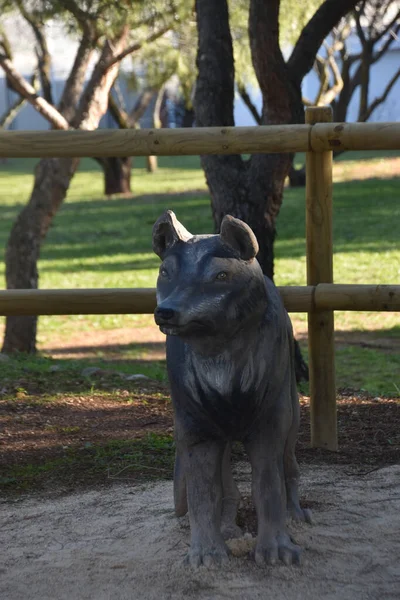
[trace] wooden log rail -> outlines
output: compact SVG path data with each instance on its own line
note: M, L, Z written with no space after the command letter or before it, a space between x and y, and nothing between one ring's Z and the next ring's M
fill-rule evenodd
M265 126L252 127L196 128L121 130L99 129L95 131L0 131L0 157L18 158L51 157L82 157L86 156L109 157L160 155L180 155L293 152L321 152L333 150L377 150L400 149L400 123L320 123L300 125Z
M155 288L135 289L111 288L109 289L58 289L36 290L0 290L0 316L47 315L102 314L152 314L156 305ZM291 312L311 312L340 310L347 311L400 311L400 285L359 285L319 284L315 286L283 286L278 288L280 292L287 310Z

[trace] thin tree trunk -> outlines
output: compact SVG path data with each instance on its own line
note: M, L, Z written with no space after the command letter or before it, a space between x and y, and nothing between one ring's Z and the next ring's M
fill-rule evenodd
M165 90L165 86L164 83L158 91L153 111L153 127L157 129L162 127L161 116L160 117L161 108ZM151 173L155 173L158 168L158 159L156 155L151 155L146 157L146 164L147 172Z
M131 179L132 157L127 157L119 158L114 157L110 158L95 159L102 167L104 174L105 195L131 193ZM110 93L109 98L109 111L120 128L125 129L140 127L138 121L142 117L149 105L154 95L154 90L148 89L141 94L129 114L121 108ZM146 157L147 163L147 171L154 172L157 168L157 157Z
M252 155L250 160L244 161L240 155L222 156L202 156L202 163L211 194L213 215L217 231L224 215L228 213L244 220L252 227L259 243L258 259L265 274L273 279L274 273L274 245L276 220L282 201L284 181L289 171L292 156L283 154ZM197 0L199 39L197 62L199 72L196 87L195 107L197 125L202 126L233 126L234 75L232 41L229 26L227 0ZM279 46L278 1L266 3L262 0L252 0L249 23L253 63L264 99L262 124L286 123L301 120L303 113L300 86L292 86Z
M104 191L105 195L122 194L131 194L131 173L132 157L111 157L104 159L97 159L103 168L105 189Z
M38 287L38 275L37 262L39 258L41 243L47 232L53 218L65 197L71 180L79 164L79 159L62 158L64 159L42 159L38 164L35 170L35 184L28 204L20 213L12 229L9 239L6 252L6 277L8 289L34 289ZM23 317L7 317L6 322L6 329L2 352L9 353L18 351L25 352L36 352L36 342L37 316L25 316Z
M146 157L146 168L148 173L154 173L157 171L158 167L158 160L157 156L153 155L150 155Z
M8 289L34 289L38 287L38 273L37 264L40 254L41 244L54 217L66 196L71 180L75 173L80 159L62 158L60 159L42 159L36 167L34 187L28 204L20 213L9 237L6 253L6 280ZM118 63L110 63L115 53L124 48L127 36L124 32L118 44L112 47L106 42L99 60L94 69L90 80L81 99L78 111L74 115L74 125L83 129L96 129L101 118L107 109L109 92L118 73ZM6 329L2 351L8 353L17 352L36 352L37 316L26 317L7 317L6 322Z

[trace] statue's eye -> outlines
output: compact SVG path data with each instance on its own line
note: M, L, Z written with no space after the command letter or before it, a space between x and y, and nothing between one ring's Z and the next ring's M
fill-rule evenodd
M159 272L160 276L165 278L168 277L168 271L163 267L161 267Z
M225 272L221 272L217 274L216 279L216 280L221 281L226 281L228 277L228 274Z

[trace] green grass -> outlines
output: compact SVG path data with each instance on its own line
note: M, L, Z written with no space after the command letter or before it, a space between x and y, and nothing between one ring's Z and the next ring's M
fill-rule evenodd
M140 361L130 360L124 351L124 362L120 361L116 364L109 360L97 357L92 359L56 359L40 355L34 356L14 355L6 362L0 362L1 384L3 388L2 397L8 399L18 392L22 394L28 389L27 394L35 394L29 398L29 402L52 402L57 399L57 395L62 395L69 391L82 394L92 394L99 385L96 378L81 374L86 369L93 366L105 370L107 377L106 388L118 387L124 380L124 386L129 385L123 377L136 374L142 374L151 379L162 383L166 381L165 361ZM132 383L134 389L137 383Z
M103 180L97 164L88 159L83 160L70 188L68 197L55 219L44 244L39 265L41 288L127 287L154 287L159 260L151 251L151 231L153 223L165 208L172 208L188 229L198 233L211 232L213 228L208 192L198 157L161 157L159 161L159 171L153 175L146 173L143 159L135 159L132 181L134 196L106 198L102 194ZM400 279L400 179L371 179L337 182L334 186L334 278L337 283L357 283L398 284ZM303 189L287 189L278 223L278 235L276 245L276 284L281 285L305 285L305 217ZM352 347L347 352L337 351L338 384L369 389L375 393L388 393L399 385L399 353ZM4 247L13 221L29 195L33 180L34 160L11 160L0 168L0 206L3 218L0 223L0 278L4 277ZM49 344L55 336L67 339L78 332L136 326L153 323L150 316L97 315L93 316L41 317L39 328L39 342ZM364 331L372 328L375 336L389 335L395 341L400 339L399 317L397 313L336 313L336 329L350 331ZM380 164L388 157L398 156L397 152L368 153L344 153L338 159L347 174L361 162L365 166ZM131 344L124 356L130 359L145 356L145 349ZM306 315L294 315L296 330L304 330ZM155 377L159 379L165 376L164 365L158 365ZM106 357L99 355L99 364Z

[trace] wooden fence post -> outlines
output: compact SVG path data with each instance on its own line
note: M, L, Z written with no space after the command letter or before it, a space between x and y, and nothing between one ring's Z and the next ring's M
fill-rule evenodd
M334 312L326 310L316 310L308 313L309 365L310 381L311 445L337 451L337 418L334 349ZM323 283L333 283L332 210L332 151L317 152L309 151L306 154L306 229L307 251L307 284L313 286ZM310 125L321 122L332 122L332 111L330 107L313 107L306 109L306 123Z

